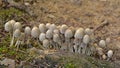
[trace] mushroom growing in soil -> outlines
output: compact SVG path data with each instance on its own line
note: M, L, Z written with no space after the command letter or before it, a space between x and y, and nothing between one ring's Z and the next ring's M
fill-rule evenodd
M106 44L105 40L100 40L99 42L99 46L103 48L106 48Z
M83 39L83 43L86 45L81 46L83 45L79 46L82 47L80 46L84 47L82 49L82 53L85 54L86 52L86 50L90 41L90 39L89 35L84 35ZM88 49L90 49L89 47Z
M26 27L25 27L24 31L25 35L25 39L27 40L26 44L27 42L27 46L29 44L31 32L31 28L28 26Z
M47 29L49 29L51 25L50 23L47 23L46 26Z
M71 29L67 29L65 32L65 36L64 34L65 38L65 42L67 43L67 47L69 51L71 47L70 45L71 39L73 37L73 33Z
M110 49L107 53L107 58L108 56L107 60L110 60L111 59L113 55L113 51L111 50Z
M49 30L54 31L57 27L55 24L51 24Z
M39 39L41 42L46 39L46 34L44 33L40 33L39 38Z
M14 25L13 30L20 29L21 31L22 27L22 26L20 22L16 22Z
M39 24L39 29L41 33L45 33L47 29L46 28L45 24Z
M48 39L44 39L46 40L43 40L43 47L46 49L48 49L50 45L50 43Z
M21 33L20 29L16 29L14 32L13 36L17 39L15 46L15 47L19 48L18 47L20 43L19 42L19 40Z
M55 49L59 49L60 45L61 45L60 36L57 34L53 34L53 42L55 43L54 46Z

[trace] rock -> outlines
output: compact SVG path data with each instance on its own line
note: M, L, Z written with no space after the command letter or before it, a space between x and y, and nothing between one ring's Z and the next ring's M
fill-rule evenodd
M1 65L5 65L9 67L7 68L15 68L15 60L10 59L6 58L2 61L0 61Z

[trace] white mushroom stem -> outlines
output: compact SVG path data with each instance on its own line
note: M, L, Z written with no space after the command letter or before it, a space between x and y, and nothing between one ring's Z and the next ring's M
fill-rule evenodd
M60 38L58 34L54 34L53 36L53 40L55 44L55 46L53 45L55 49L57 49L58 50L60 46Z

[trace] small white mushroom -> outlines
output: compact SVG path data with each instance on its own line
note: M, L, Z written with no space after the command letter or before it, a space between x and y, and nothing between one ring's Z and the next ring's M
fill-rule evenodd
M69 50L71 47L70 45L71 41L70 39L73 37L73 33L71 29L67 29L65 32L65 36L64 34L65 38L65 41L67 44Z
M14 37L17 38L16 44L14 45L18 47L20 43L19 40L21 33L22 32L18 29L16 29L13 34Z
M14 28L12 29L16 30L17 29L21 29L22 27L21 23L20 22L16 22L14 25Z
M46 39L46 34L45 33L41 33L39 36L39 39L41 42Z
M11 32L12 30L12 24L10 22L6 22L8 23L5 23L4 29L6 30L4 31Z
M41 33L45 33L47 29L46 28L45 24L39 24L39 29Z
M89 35L84 35L83 39L83 43L88 44L90 42L90 38Z
M106 43L105 40L100 40L99 45L100 47L105 48L106 47Z
M54 24L51 24L49 30L55 31L53 30L57 28L58 27Z
M77 39L82 39L84 35L84 29L82 28L80 28L76 30L74 37Z
M10 22L12 25L13 28L15 26L13 25L17 22L14 20L10 20Z
M52 32L55 34L60 34L60 33L59 29L56 29Z
M39 36L40 32L38 27L34 26L31 31L31 36L34 38L39 38Z
M19 36L20 38L21 33L20 29L16 29L14 32L14 37L18 38Z
M111 59L113 55L113 51L111 50L110 49L107 53L107 55L108 59L106 60L110 60Z
M47 29L49 29L51 25L50 23L47 23L46 26Z
M60 30L61 34L64 34L65 32L68 28L68 26L64 24L60 27Z
M54 34L53 36L53 40L55 44L54 48L56 49L60 49L59 48L61 44L60 37L58 34Z
M90 35L92 34L92 30L90 28L86 28L85 30L85 34Z
M27 36L30 36L31 34L31 28L27 26L27 28L26 26L24 31Z
M48 39L44 39L46 40L43 40L43 47L47 49L49 48L50 43Z
M47 30L46 34L46 38L51 39L53 37L53 33L52 30Z

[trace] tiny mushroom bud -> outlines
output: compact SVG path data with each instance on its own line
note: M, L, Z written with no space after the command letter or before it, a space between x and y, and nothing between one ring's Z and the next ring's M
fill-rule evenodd
M18 29L17 28L14 32L14 37L18 37L16 38L20 37L21 33L22 32Z
M105 55L106 54L102 55L102 59L104 60L108 57Z
M21 29L22 27L21 23L20 22L16 22L14 25L14 30L17 29Z
M10 32L12 29L12 24L10 22L6 22L8 23L5 23L5 28L4 26L5 31L6 31Z
M85 30L85 34L90 35L92 34L92 30L90 28L86 28Z
M106 47L106 43L105 40L100 40L99 45L99 46L103 48Z
M46 28L45 24L39 24L39 29L41 33L45 33L46 32Z
M24 31L26 35L30 35L31 33L31 28L27 26L27 28L26 26Z
M31 36L35 38L39 38L39 36L40 32L38 27L34 26L31 31Z
M85 35L83 38L83 43L88 44L90 42L90 38L89 35Z
M63 24L60 28L60 30L61 34L64 34L68 27L67 25Z
M49 40L45 39L44 41L43 39L43 47L48 48L50 44Z
M110 58L113 56L113 51L111 50L110 49L107 53L107 57Z
M45 33L41 33L39 36L39 40L42 41L46 39L46 34Z

